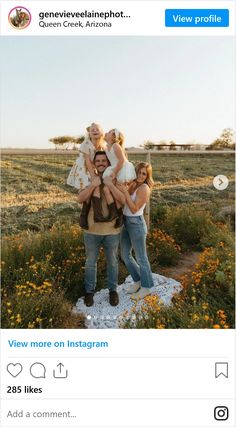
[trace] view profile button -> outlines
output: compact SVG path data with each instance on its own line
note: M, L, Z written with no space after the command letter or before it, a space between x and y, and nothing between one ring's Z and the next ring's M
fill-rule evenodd
M168 27L229 27L229 9L165 9L165 26Z

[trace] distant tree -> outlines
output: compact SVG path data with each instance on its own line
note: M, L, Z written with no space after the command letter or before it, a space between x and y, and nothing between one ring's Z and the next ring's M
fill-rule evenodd
M49 139L50 143L51 141L55 146L55 148L59 148L57 147L59 146L64 148L65 145L66 149L68 148L68 144L69 144L73 141L73 137L71 136L59 136Z
M156 144L148 140L147 142L146 140L143 146L144 149L148 150L155 149L156 145Z
M234 133L233 129L229 128L225 128L217 139L213 141L213 143L209 145L206 149L209 150L219 150L230 149L234 149L235 145L234 137Z
M162 140L156 145L157 149L158 150L162 150L165 148L163 147L168 145L168 143L164 140Z
M55 145L55 149L57 149L59 145L67 150L72 144L72 149L76 149L76 145L80 144L84 141L85 137L83 136L78 137L68 136L61 136L57 137L51 138L48 140L53 143Z
M176 143L174 141L170 141L169 145L169 149L172 151L176 151Z
M85 137L86 136L82 135L78 137L75 137L73 141L74 146L73 144L73 149L76 149L76 145L79 145L83 143L85 139Z

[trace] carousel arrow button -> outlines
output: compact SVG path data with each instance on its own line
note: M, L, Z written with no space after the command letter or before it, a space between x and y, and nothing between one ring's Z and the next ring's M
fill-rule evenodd
M228 178L224 175L218 175L214 177L213 182L214 187L218 190L225 190L228 186L229 182Z

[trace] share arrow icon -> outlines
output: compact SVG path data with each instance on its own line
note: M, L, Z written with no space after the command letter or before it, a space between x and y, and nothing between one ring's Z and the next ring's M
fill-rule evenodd
M64 364L60 362L57 366L56 369L53 370L53 377L56 378L67 378L68 376L68 370L66 369L65 368Z

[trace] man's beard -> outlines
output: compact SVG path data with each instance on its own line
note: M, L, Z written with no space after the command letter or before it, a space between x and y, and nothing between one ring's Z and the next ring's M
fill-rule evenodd
M101 168L100 166L98 169L97 167L98 172L103 173L104 172L106 168L104 167Z

